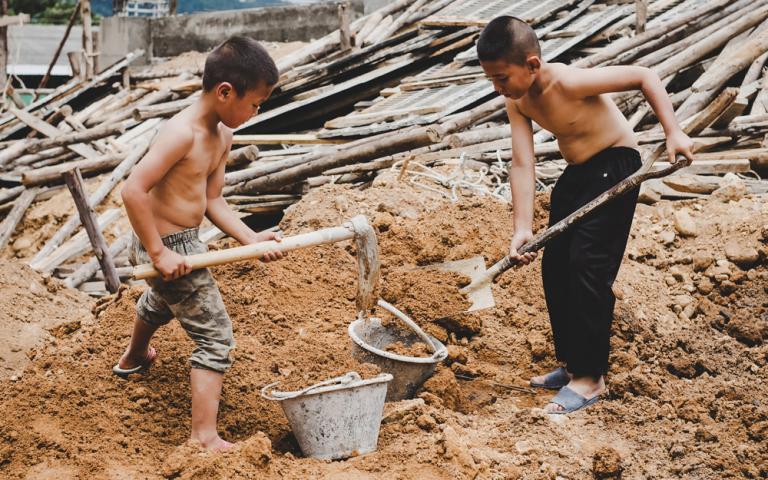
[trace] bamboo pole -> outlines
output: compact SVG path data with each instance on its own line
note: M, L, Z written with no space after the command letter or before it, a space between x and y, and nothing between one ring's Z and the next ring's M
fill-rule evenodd
M700 77L694 83L691 88L692 94L678 110L677 115L684 118L698 111L714 97L719 89L734 75L748 66L768 50L768 29L760 32L735 48L733 53L722 58L720 62L716 62ZM764 13L768 16L768 9Z
M110 170L120 164L126 156L125 154L109 154L96 159L89 159L38 168L22 172L21 178L22 184L28 187L33 186L60 183L64 180L63 174L74 168L78 168L81 173L92 175Z
M38 188L32 188L24 191L16 200L12 209L0 225L0 252L4 249L11 237L17 226L23 217L26 211L35 199L38 192Z
M107 287L110 293L116 293L119 288L120 282L116 272L114 262L97 222L93 211L89 205L84 189L82 177L79 170L75 168L64 173L64 178L76 205L81 221L87 233L95 255L98 260L104 275Z
M123 160L89 197L89 204L91 208L96 208L121 180L126 176L131 169L144 155L149 147L149 142L143 142L136 146L132 152ZM80 224L80 218L76 215L72 215L34 257L30 260L30 266L34 269L51 253L64 241L65 241Z

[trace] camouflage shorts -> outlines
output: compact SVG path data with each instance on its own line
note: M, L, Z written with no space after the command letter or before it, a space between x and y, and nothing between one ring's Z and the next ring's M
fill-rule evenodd
M234 345L232 325L222 300L221 294L209 269L199 269L175 280L165 281L160 278L147 279L150 288L144 291L136 305L138 317L147 323L156 326L162 326L177 318L188 335L195 342L196 347L190 359L191 366L221 372L226 371L231 365L229 354ZM198 239L198 228L193 228L162 237L163 245L182 255L200 254L207 251L207 246ZM152 262L137 237L134 235L130 250L130 260L133 265Z

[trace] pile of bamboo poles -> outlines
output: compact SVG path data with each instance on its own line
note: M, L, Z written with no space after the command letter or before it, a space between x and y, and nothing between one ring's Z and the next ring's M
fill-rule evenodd
M371 14L350 22L340 6L340 29L277 60L282 79L263 111L235 132L233 149L228 162L224 194L230 204L244 215L278 214L313 188L329 183L342 183L366 189L377 175L403 162L433 167L462 161L466 168L480 169L512 159L503 99L496 95L480 69L474 46L485 18L466 18L454 13L461 0L397 0ZM648 3L639 19L632 5L592 0L548 0L526 12L509 11L532 22L538 34L546 61L565 61L579 66L640 65L654 69L669 91L679 120L692 131L699 157L681 179L651 184L642 197L648 202L664 198L693 198L715 190L726 173L755 176L768 169L768 78L763 71L768 53L768 0L656 0ZM86 201L98 214L94 224L103 230L126 215L119 209L108 208L102 204L144 154L162 122L195 101L201 90L200 72L194 66L187 71L133 70L129 64L142 53L137 51L89 80L74 79L23 109L10 107L0 118L0 250L5 249L31 205L49 198L63 187L66 173L76 168L95 188ZM81 261L89 249L89 238L80 231L80 217L74 212L28 262L36 270L53 274L93 294L105 293L96 259ZM614 94L614 99L637 132L638 143L651 152L664 142L663 131L640 93ZM534 125L538 187L550 188L565 165L552 134ZM130 232L123 232L107 247L123 280L127 278L126 248ZM747 181L753 192L765 192L765 182ZM222 235L213 228L210 238Z

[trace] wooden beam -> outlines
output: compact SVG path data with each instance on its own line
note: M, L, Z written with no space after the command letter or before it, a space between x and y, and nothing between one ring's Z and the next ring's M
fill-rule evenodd
M108 290L112 293L116 293L120 285L120 281L115 268L113 258L108 248L105 240L95 218L94 213L90 206L84 190L82 177L78 167L64 173L64 177L67 185L72 195L83 225L87 233L93 248L94 253L99 262L102 269Z
M25 110L21 110L14 107L9 107L9 111L13 113L20 121L48 137L52 138L64 135L64 132L33 115ZM79 144L66 145L68 149L88 159L93 159L98 158L100 154L87 145Z

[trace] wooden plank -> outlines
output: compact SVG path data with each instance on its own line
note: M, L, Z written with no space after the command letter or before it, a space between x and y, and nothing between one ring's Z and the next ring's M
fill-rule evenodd
M529 23L538 23L560 10L567 8L577 2L577 0L521 0L517 1L501 0L467 0L454 2L443 9L419 22L419 25L448 27L457 26L484 26L492 19L502 15L508 15L517 17Z
M14 107L9 107L9 111L14 114L17 118L25 124L46 136L52 138L65 135L61 130L36 117L27 111L18 109ZM66 147L72 151L88 159L94 159L100 157L100 154L87 145L79 144L71 144Z
M696 161L689 166L677 171L681 173L707 175L731 173L742 173L747 172L752 168L749 159L744 159L704 160L697 157ZM657 171L670 166L669 162L661 161L656 161L651 168L651 171Z
M64 174L64 178L76 205L82 223L87 233L93 248L94 253L100 264L106 283L108 290L112 293L116 293L120 285L120 281L117 274L112 256L96 220L94 213L90 206L84 190L82 177L78 168L74 168Z

